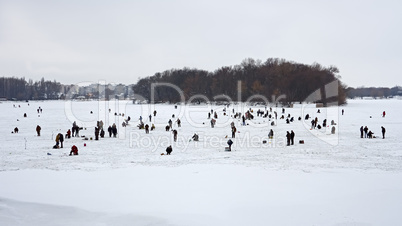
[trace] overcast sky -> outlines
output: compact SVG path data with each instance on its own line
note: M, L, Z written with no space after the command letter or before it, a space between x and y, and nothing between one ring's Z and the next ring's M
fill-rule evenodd
M251 0L245 1L234 0L220 1L215 0L181 1L142 0L128 1L86 1L82 0L54 1L36 1L0 0L0 76L13 76L36 80L44 76L46 80L56 80L62 83L69 84L104 80L109 83L135 83L140 79L168 69L188 67L214 71L220 67L240 64L243 59L252 58L264 61L268 58L280 58L306 64L317 62L324 66L336 65L343 82L352 87L365 86L389 86L402 85L402 1L395 0L369 1L342 0L332 1Z

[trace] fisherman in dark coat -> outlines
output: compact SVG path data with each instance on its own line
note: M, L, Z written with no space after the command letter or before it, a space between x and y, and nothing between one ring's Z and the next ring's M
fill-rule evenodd
M236 127L233 126L232 129L232 138L235 138L236 131Z
M109 137L113 136L112 135L112 127L110 125L108 128Z
M116 137L117 133L117 127L115 123L113 123L112 128L113 137Z
M273 139L274 133L272 129L271 129L268 135L269 139Z
M290 137L291 141L291 145L294 145L294 141L295 133L294 134L293 130L291 130Z
M227 143L229 146L229 151L231 151L231 147L233 143L233 142L230 138L227 142Z
M173 130L174 141L176 142L177 140L177 134L178 134L177 130Z
M36 128L37 136L41 136L40 135L41 128L38 124Z
M366 125L364 128L364 133L365 133L364 137L367 138L368 134L368 128Z
M170 155L172 151L172 146L171 145L167 147L166 150L167 155Z
M61 148L63 148L64 137L63 134L59 133L60 149Z
M99 134L100 132L98 127L95 127L95 140L99 140Z
M373 138L373 134L375 134L371 131L369 131L368 134L368 138L371 139Z

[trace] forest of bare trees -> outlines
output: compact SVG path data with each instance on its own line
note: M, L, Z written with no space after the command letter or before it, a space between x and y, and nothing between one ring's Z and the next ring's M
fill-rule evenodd
M60 94L63 86L59 82L53 81L45 81L44 77L40 81L36 81L30 80L26 81L25 78L5 77L0 77L0 97L10 100L46 100L59 99L61 98Z
M280 59L269 58L264 62L248 58L244 60L241 64L229 67L222 67L212 72L196 69L185 68L168 70L140 80L133 87L134 92L148 100L151 100L151 84L166 83L174 84L183 91L186 101L195 95L203 95L209 100L214 101L218 95L227 95L231 100L238 101L247 101L250 97L259 95L273 102L272 97L285 96L279 101L283 103L300 102L304 101L312 92L321 89L325 97L324 85L336 81L339 85L336 101L340 104L346 103L346 95L345 91L346 87L341 82L338 75L339 71L335 66L323 67L317 63L310 65L301 64ZM159 86L154 89L154 102L177 102L181 101L181 97L177 91L171 87L167 86ZM241 87L238 87L238 81L241 81ZM262 101L262 97L260 100L254 99L255 102ZM325 98L321 101L325 104ZM240 89L241 96L238 97ZM200 99L197 101L204 101L206 100Z
M385 98L394 96L398 96L402 95L402 88L397 86L391 88L381 87L363 87L353 88L349 87L347 90L347 97L352 99L355 98L369 97L378 98Z

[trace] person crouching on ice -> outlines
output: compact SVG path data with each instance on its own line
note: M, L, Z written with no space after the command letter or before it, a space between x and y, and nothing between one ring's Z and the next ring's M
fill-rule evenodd
M167 155L170 155L172 151L172 147L170 144L170 146L166 148L166 151Z
M72 147L69 155L71 156L72 155L78 155L78 149L74 144Z

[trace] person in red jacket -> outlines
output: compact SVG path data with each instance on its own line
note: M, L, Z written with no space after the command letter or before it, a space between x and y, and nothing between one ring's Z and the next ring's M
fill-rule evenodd
M68 130L65 137L69 139L71 138L71 131L69 128Z
M73 155L78 155L78 149L74 144L71 149L70 156Z

